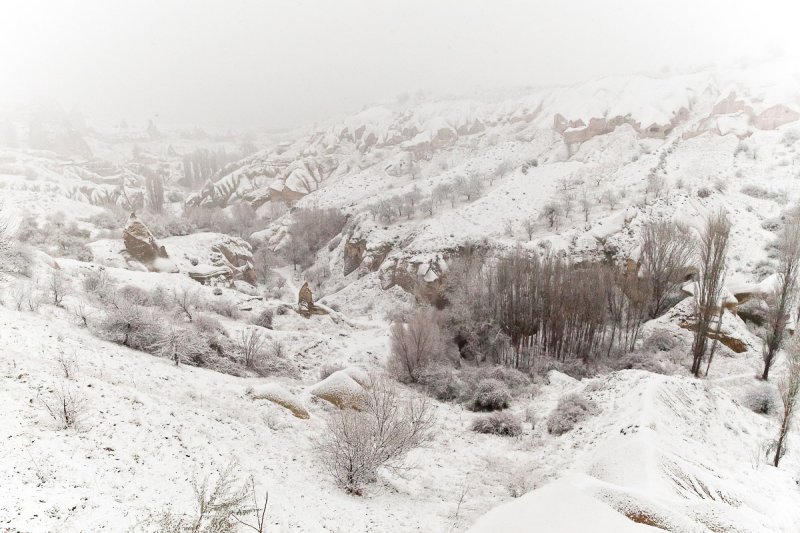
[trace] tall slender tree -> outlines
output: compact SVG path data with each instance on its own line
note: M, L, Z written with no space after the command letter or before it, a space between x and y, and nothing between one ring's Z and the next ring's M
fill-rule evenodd
M791 310L794 306L798 281L798 272L800 268L800 223L796 220L792 220L784 229L779 242L779 266L776 275L776 284L768 301L769 305L769 311L767 315L767 329L763 345L763 355L764 365L762 375L762 380L768 380L771 368L784 340L785 331Z
M722 295L725 271L725 262L730 234L731 224L724 210L721 209L708 218L706 226L701 235L699 246L699 278L696 284L694 293L695 303L696 324L692 349L693 360L691 370L696 377L700 376L701 365L706 353L708 341L708 335L719 306L724 305L722 301ZM722 312L717 319L722 321Z

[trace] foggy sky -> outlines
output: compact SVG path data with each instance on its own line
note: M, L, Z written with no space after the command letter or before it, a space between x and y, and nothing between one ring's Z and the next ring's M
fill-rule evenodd
M792 1L619 0L515 1L427 0L218 0L0 0L0 103L55 99L67 109L78 108L92 121L140 121L156 117L162 123L241 128L286 128L360 109L364 105L418 90L460 94L483 88L571 83L606 75L658 71L669 66L679 69L780 53L795 54L800 48L796 27L800 10Z

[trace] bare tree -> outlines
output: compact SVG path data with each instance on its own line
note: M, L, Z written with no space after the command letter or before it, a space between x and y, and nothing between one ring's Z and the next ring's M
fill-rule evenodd
M589 222L589 215L591 210L592 202L587 189L585 187L581 189L580 204L581 210L584 215L584 222Z
M147 200L147 204L150 210L154 213L161 214L164 210L164 203L165 199L163 179L160 175L154 172L150 171L146 177L145 182Z
M375 480L381 467L395 470L405 468L405 459L410 451L430 441L435 420L430 404L424 399L401 399L395 387L386 379L374 378L366 390L364 404L361 410L344 409L333 414L327 421L327 431L317 442L317 449L326 468L340 486L349 493L360 495L364 485Z
M242 330L239 337L239 347L243 354L245 366L251 369L256 369L262 362L264 358L264 349L267 339L258 328L249 327Z
M798 281L798 270L800 266L800 224L797 220L793 220L785 226L779 242L779 265L777 273L777 284L768 300L769 308L767 315L767 328L763 345L763 352L764 368L761 376L763 380L768 380L771 367L782 345L787 324L791 310L794 306Z
M443 351L442 337L433 311L427 309L415 312L407 323L398 322L393 324L390 329L390 339L391 353L389 363L390 368L394 375L402 381L416 382L418 371L427 363L441 355Z
M696 377L700 377L700 368L706 353L708 338L718 307L725 304L721 300L724 278L725 264L731 224L724 211L721 209L709 217L705 228L701 235L699 246L699 279L696 284L694 293L695 303L696 324L692 349L693 360L691 370ZM719 321L723 317L720 312Z
M779 433L774 445L774 452L773 465L777 467L786 450L789 431L793 424L794 417L798 402L798 396L800 392L800 347L797 340L794 340L788 350L788 361L787 374L781 381L779 385L780 396L783 408Z
M554 228L558 226L558 222L562 215L562 210L560 205L553 201L547 202L543 208L540 216L547 221L549 228Z
M602 200L608 204L610 209L615 209L618 203L618 196L613 190L607 189L602 195Z
M48 287L50 294L52 304L59 307L61 306L64 298L69 293L69 285L62 272L62 271L53 269L48 279Z
M645 278L649 283L651 294L651 300L648 312L651 319L659 316L666 310L669 296L674 293L689 272L696 252L696 243L689 229L682 225L666 221L647 223L642 230L640 264Z
M535 233L536 225L535 219L532 217L528 217L523 220L523 227L528 237L529 242Z
M175 304L178 308L187 318L191 322L193 321L193 317L200 302L200 295L196 289L188 289L184 287L180 287L175 290L174 299Z

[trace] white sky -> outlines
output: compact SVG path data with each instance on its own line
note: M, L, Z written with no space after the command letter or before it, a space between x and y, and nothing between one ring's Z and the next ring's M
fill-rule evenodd
M729 63L742 58L800 51L800 2L785 0L563 0L559 1L463 0L0 0L0 102L27 102L53 98L67 108L79 108L90 120L115 121L124 118L134 122L157 116L159 122L242 128L285 128L355 110L365 105L419 89L440 93L466 93L482 88L570 83L605 75L659 70L668 65L680 70L710 63Z

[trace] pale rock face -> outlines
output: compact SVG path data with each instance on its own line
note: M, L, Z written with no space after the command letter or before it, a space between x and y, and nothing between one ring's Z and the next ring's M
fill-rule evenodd
M149 270L159 272L178 272L178 268L170 259L165 247L158 244L154 236L143 222L136 217L135 213L131 213L128 224L123 231L123 241L128 255L134 260L145 266Z

